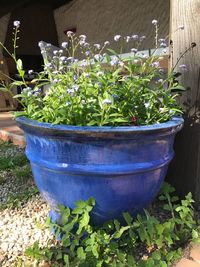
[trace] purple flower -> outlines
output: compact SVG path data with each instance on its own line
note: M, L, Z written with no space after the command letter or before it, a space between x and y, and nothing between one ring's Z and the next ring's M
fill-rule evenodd
M165 42L161 42L163 43L160 43L160 47L165 48L167 47L167 44Z
M110 60L110 65L113 66L118 64L119 62L119 58L117 56L113 56L111 62Z
M180 66L179 64L179 68L182 69L180 70L184 72L187 71L187 66L185 64L181 64Z
M159 62L154 62L150 65L153 65L151 66L157 68L161 65L160 64Z
M14 27L19 28L20 26L20 21L17 20L13 22Z
M101 55L100 54L96 54L95 56L94 54L94 57L97 61L101 59Z
M103 105L108 105L112 104L112 101L109 99L104 99L102 102Z
M162 38L158 40L160 44L161 43L165 43L166 41L166 40Z
M68 90L67 88L67 93L71 96L73 97L75 92L75 90L70 88Z
M87 57L90 55L90 51L86 51L85 54Z

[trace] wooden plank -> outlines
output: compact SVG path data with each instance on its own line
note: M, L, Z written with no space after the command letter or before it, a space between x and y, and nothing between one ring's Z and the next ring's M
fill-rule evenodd
M197 203L200 203L200 63L200 36L199 32L200 26L199 14L200 8L200 0L186 0L182 1L178 0L171 0L171 38L173 41L173 53L171 60L174 64L183 52L190 47L192 42L196 42L197 46L189 51L180 61L177 65L184 64L188 67L188 71L183 73L181 80L185 87L190 87L190 89L185 92L179 101L184 106L185 112L184 119L185 117L185 123L184 128L176 138L175 147L175 151L176 155L168 173L169 181L174 184L176 188L181 195L185 194L191 190ZM184 30L176 30L180 25L184 25ZM179 66L177 66L175 70L180 71Z

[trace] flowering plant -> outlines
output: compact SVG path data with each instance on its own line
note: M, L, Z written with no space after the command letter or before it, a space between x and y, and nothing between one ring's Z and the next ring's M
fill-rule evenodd
M36 74L36 78L32 80L32 86L27 85L24 77L25 73L23 66L22 61L16 57L17 41L20 24L19 20L14 22L14 51L12 54L4 47L9 55L14 59L21 81L12 81L9 86L3 83L1 89L12 94L12 90L14 86L21 86L22 91L21 94L15 96L23 107L23 111L15 113L17 116L22 115L34 120L56 124L80 125L85 126L124 126L145 125L164 122L170 120L173 116L181 113L181 110L176 101L177 91L183 89L174 78L173 71L169 71L167 76L159 64L160 56L156 56L155 52L157 48L161 47L165 49L167 45L165 39L158 39L158 24L155 19L151 22L155 27L156 36L155 41L156 48L152 55L146 56L146 54L138 52L139 46L145 40L144 36L140 37L136 35L123 37L119 35L114 36L114 42L119 42L122 48L123 42L131 42L133 46L131 52L128 56L124 56L109 48L109 43L107 40L103 45L97 44L89 44L86 39L86 35L75 36L73 32L68 32L68 42L62 42L62 49L53 51L53 56L49 57L47 52L51 50L51 44L44 45L41 41L39 45L44 58L44 70ZM43 86L47 85L48 89L42 90ZM78 61L78 56L84 58ZM29 70L29 74L33 73L33 70Z

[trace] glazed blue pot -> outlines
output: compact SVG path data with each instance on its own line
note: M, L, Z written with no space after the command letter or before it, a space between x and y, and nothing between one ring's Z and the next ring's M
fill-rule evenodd
M52 210L51 215L56 218L57 205L60 204L73 208L77 200L86 200L91 196L95 198L96 204L92 214L92 222L95 224L100 224L110 219L116 218L122 220L122 212L127 211L134 216L144 208L149 205L155 197L159 190L166 173L169 163L174 156L173 145L175 134L183 127L183 118L175 117L169 122L147 126L103 127L72 126L62 125L52 125L48 123L41 123L22 117L18 117L16 121L25 134L26 140L26 155L30 161L35 181L44 199L49 203Z

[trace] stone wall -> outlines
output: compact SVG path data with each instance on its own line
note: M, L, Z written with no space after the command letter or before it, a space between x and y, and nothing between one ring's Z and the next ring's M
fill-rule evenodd
M63 32L68 29L76 28L78 34L86 34L90 43L102 43L106 40L110 41L113 40L113 36L117 34L126 35L140 34L141 35L146 35L150 38L146 39L144 47L140 48L153 48L154 44L154 28L151 22L154 19L158 19L160 26L160 37L162 38L168 35L169 31L169 2L171 1L165 0L100 0L73 0L73 1L57 9L54 13L58 36L59 42L66 41L66 36ZM123 52L127 52L131 46L130 44ZM116 48L116 44L113 44L113 48Z

